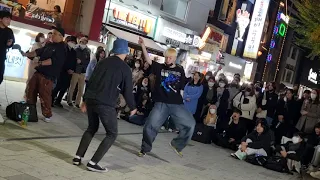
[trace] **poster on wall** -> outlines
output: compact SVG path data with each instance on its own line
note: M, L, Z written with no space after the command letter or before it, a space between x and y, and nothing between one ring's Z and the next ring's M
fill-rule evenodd
M23 56L22 55L19 48L15 49L13 46L13 48L9 50L7 54L7 58L5 62L5 71L4 75L10 77L19 78L23 78L24 76L24 72L27 60L27 58Z
M257 58L257 53L259 49L262 34L268 9L270 0L256 0L253 13L252 16L250 25L247 39L244 51L243 56L244 57L255 59Z

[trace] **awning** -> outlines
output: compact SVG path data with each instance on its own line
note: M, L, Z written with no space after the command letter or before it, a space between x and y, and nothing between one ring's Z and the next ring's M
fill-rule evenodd
M139 36L135 34L124 31L110 26L106 26L107 29L113 34L119 38L121 38L127 40L127 41L137 45L138 43ZM164 49L161 47L154 41L150 39L142 37L144 40L145 46L149 49L161 52L161 53L166 49Z

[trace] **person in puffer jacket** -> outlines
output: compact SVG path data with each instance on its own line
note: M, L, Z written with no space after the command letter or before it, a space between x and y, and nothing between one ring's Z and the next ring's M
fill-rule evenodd
M253 131L255 126L254 115L257 107L256 102L256 97L253 89L252 86L247 86L243 91L237 94L233 100L233 106L238 109L241 110L242 114L240 119L244 122L246 123L247 131L248 129L248 134L252 132Z

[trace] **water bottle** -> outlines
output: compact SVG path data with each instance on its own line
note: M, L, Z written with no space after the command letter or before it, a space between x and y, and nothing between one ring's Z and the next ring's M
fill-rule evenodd
M27 108L23 111L21 125L22 127L26 127L29 119L30 112L29 107L25 107Z

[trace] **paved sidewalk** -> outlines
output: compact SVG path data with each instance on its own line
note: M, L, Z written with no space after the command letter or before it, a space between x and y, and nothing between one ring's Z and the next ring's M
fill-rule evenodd
M256 180L260 179L273 180L280 180L299 179L298 177L274 172L234 159L229 156L231 152L217 147L213 145L205 145L192 141L184 151L184 157L180 158L171 149L168 144L175 134L171 133L160 133L155 141L154 146L153 153L149 156L142 158L136 156L140 146L142 135L142 127L132 125L124 121L119 121L119 135L116 142L100 163L106 166L111 170L105 174L93 173L85 170L85 166L76 167L71 164L71 160L75 152L83 132L87 125L87 121L86 116L76 109L71 109L67 106L66 109L54 109L53 122L48 124L41 121L37 123L30 123L26 130L22 128L12 121L7 121L6 125L0 125L0 180L83 180L98 180L102 179L119 180L180 180ZM8 102L21 100L23 96L24 84L14 82L6 81ZM87 163L91 157L104 136L103 129L99 129L99 135L92 142L87 152L84 163ZM5 114L4 109L7 103L3 83L0 87L0 102L2 105L0 112L3 116ZM41 111L39 109L38 113L40 118Z

